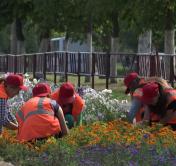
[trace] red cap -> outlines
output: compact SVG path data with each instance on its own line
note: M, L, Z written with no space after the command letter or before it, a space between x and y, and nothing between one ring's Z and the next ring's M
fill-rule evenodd
M138 73L134 72L133 72L129 74L124 78L124 83L127 88L125 92L127 94L128 94L130 90L129 91L129 86L133 80L134 81L138 76Z
M51 93L51 89L49 85L46 83L40 83L36 84L32 91L33 95L33 97L37 97L36 96L40 97L44 97L50 94Z
M143 103L148 104L152 102L153 98L157 97L157 96L159 93L159 88L158 84L157 84L153 82L151 83L149 83L145 85L142 89L143 95L141 99Z
M23 77L17 74L11 74L7 76L5 81L7 85L12 85L10 86L18 87L22 90L26 91L28 88L27 87L23 85Z
M60 88L59 93L59 98L62 104L71 103L74 101L74 93L75 95L74 87L71 83L67 82L65 83L63 83Z

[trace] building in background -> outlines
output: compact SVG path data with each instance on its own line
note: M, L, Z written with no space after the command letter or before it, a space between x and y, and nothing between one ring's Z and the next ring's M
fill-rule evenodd
M70 52L89 52L89 49L88 44L87 44L84 42L81 43L80 41L72 41L70 38L68 41L68 47L67 51ZM65 37L61 37L57 38L52 38L51 41L50 46L51 44L51 51L65 51L64 47L65 43Z

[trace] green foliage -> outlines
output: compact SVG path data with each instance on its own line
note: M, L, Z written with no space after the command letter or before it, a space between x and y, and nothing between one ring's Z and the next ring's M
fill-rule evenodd
M105 51L110 50L110 36L120 37L120 51L129 51L133 52L136 51L137 41L137 36L141 33L149 29L151 29L153 33L153 39L154 45L161 48L161 43L163 40L163 31L166 29L171 29L175 26L176 4L176 0L143 0L145 1L137 0L133 1L129 0L99 0L95 1L91 0L88 1L84 0L43 0L1 0L0 7L0 15L4 17L0 17L0 29L4 28L8 24L12 23L16 18L20 19L25 27L26 46L27 52L35 52L37 49L37 45L40 38L45 36L50 37L51 35L58 37L57 35L66 35L74 40L78 40L85 41L87 38L85 33L92 31L94 47L98 50ZM4 46L2 43L2 45L4 52L8 51L9 44ZM29 33L26 32L26 26L28 27ZM1 42L6 43L7 41Z
M37 165L34 161L35 157L38 157L38 154L34 152L27 149L27 148L20 144L9 144L8 142L4 141L0 144L1 145L0 152L1 157L6 161L9 161L16 165L32 165L33 161L35 166Z
M26 37L25 43L26 53L29 53L38 52L38 38L35 27L31 27L29 24L25 24L24 29L24 34Z
M123 17L126 21L127 25L127 27L131 27L139 34L146 31L147 30L152 30L153 34L153 41L155 46L158 48L162 39L164 30L169 30L174 28L176 22L175 18L176 12L176 1L172 0L154 0L156 1L150 0L146 0L142 1L140 0L136 0L128 3L128 6L129 10L125 10L124 13L125 13ZM131 9L130 6L134 6Z
M12 22L13 18L13 10L12 10L15 4L13 0L1 0L0 7L0 16L1 14L0 21L0 29L5 28L3 27L7 25L7 24Z
M74 148L71 148L69 147L63 142L59 140L58 140L56 144L52 145L46 145L48 146L47 150L44 151L46 152L40 152L42 153L37 152L32 149L28 148L25 146L21 144L10 144L4 140L4 141L1 140L0 146L1 144L0 153L0 157L1 157L6 161L13 163L14 165L29 166L50 166L48 165L56 166L61 165L72 166L76 166L75 162L77 161L72 160L74 151ZM44 142L40 142L41 145L45 143Z
M0 53L9 53L10 51L10 39L9 32L10 30L9 26L7 26L0 31Z
M74 152L75 152L73 147L73 149L71 148L67 145L62 142L58 142L60 141L58 139L57 145L49 146L49 148L46 153L48 154L48 158L47 165L51 165L56 166L59 164L60 165L76 166L76 162L73 157Z

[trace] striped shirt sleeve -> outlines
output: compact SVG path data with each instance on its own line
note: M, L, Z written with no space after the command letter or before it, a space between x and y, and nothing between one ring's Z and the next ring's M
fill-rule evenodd
M6 99L2 99L1 97L0 102L0 134L2 131L2 127L9 123L11 121L15 122L16 120L15 116L12 114L7 103L7 100Z

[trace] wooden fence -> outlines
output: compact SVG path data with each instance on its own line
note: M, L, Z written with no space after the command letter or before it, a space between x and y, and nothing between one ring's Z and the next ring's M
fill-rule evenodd
M175 76L174 71L175 66L174 65L175 55L157 54L134 54L120 53L116 54L110 53L105 53L95 52L91 54L88 52L48 52L44 53L40 53L17 55L9 55L11 54L4 55L0 55L0 72L3 73L9 72L20 73L33 73L34 79L38 74L42 74L45 80L47 74L53 74L53 81L56 83L57 76L64 76L66 81L68 80L68 76L71 75L77 76L78 80L78 86L80 86L80 78L83 76L90 76L91 80L92 88L94 88L95 79L94 78L95 76L99 76L106 79L106 88L110 87L109 86L109 79L114 77L117 78L122 78L128 73L132 71L136 71L142 76L159 76L170 81L173 86ZM117 74L113 75L110 73L111 61L112 56L115 57L115 61L117 70Z

